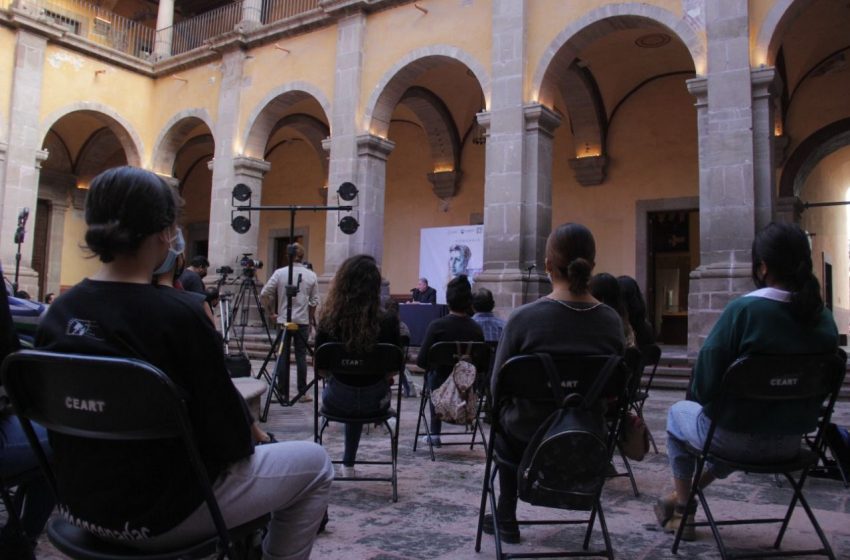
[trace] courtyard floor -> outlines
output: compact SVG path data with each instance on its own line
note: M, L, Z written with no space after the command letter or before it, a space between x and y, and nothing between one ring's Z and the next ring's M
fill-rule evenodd
M393 504L390 483L378 482L337 482L333 485L328 531L316 539L312 558L327 560L449 559L453 560L494 558L493 537L485 536L480 554L473 550L484 465L484 449L478 446L470 452L468 446L446 447L436 450L436 462L431 461L426 447L412 451L419 399L403 399L399 456L399 501ZM698 528L698 540L681 546L678 557L670 552L672 537L657 530L652 506L656 498L670 490L670 477L666 460L664 426L668 407L683 396L679 392L655 391L647 403L645 417L659 447L659 454L650 453L643 462L633 464L640 495L635 497L626 478L614 478L607 483L603 495L603 505L617 559L720 558L708 528ZM790 495L788 488L778 488L771 477L737 474L709 488L709 501L715 514L741 518L783 514ZM805 491L838 558L850 558L850 491L837 481L809 478ZM266 429L275 433L279 440L312 440L312 403L285 407L272 403ZM506 545L508 551L580 546L582 528L535 527L522 529L522 545ZM774 526L725 528L728 546L769 549L775 534ZM782 548L816 547L816 536L798 506ZM358 459L383 459L389 455L388 439L382 430L374 429L362 439ZM342 457L342 428L333 424L325 433L325 445L334 459ZM519 515L535 518L572 515L568 512L529 507L520 503ZM38 559L64 559L43 536L37 550ZM850 402L840 402L837 407L835 421L842 425L850 425ZM603 541L597 525L591 547ZM421 386L421 376L415 376L416 385ZM622 465L617 458L614 465L622 471ZM358 468L358 474L373 471Z

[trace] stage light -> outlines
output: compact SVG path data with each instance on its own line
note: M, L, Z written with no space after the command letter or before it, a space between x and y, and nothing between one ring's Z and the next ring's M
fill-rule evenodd
M345 182L340 185L337 191L337 193L342 200L346 201L350 201L354 199L358 194L358 190L354 184L350 182Z
M250 229L251 225L250 218L243 216L237 216L232 219L231 225L234 231L240 234L244 234Z
M238 183L233 189L232 194L233 198L240 202L244 202L250 200L252 192L249 186L243 183Z
M354 217L350 216L344 216L340 221L338 225L339 229L346 235L351 235L355 233L359 227L359 223Z

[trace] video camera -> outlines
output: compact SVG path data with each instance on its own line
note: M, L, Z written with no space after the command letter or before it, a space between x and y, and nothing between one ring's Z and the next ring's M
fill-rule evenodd
M223 276L231 274L235 273L233 268L226 265L225 265L215 269L216 273Z
M253 277L257 269L263 269L263 262L260 260L251 258L253 253L244 253L240 260L240 265L242 268L242 274L246 277Z

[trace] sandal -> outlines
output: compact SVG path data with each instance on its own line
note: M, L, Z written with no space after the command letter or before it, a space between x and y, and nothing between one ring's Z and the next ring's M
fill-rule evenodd
M266 432L267 435L269 439L266 441L261 441L257 442L257 445L266 445L271 444L278 443L278 441L273 433L269 432Z
M689 508L679 505L673 498L659 498L654 507L654 511L658 522L663 531L669 533L676 533L681 523L685 521L686 525L682 532L681 540L690 541L696 540L695 526L691 525L694 521L694 517L696 510L696 502Z

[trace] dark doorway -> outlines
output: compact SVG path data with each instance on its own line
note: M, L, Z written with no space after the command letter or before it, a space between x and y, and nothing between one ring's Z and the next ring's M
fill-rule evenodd
M275 258L274 269L281 268L289 265L289 259L287 249L291 241L289 236L283 236L274 238L275 248ZM296 235L294 241L302 245L304 244L304 235Z
M37 202L33 232L33 244L32 267L38 274L38 294L32 294L33 298L41 300L46 293L47 281L47 266L49 255L49 235L51 212L51 205L46 199L38 199Z
M680 210L649 213L647 222L648 226L648 268L647 297L648 315L659 342L666 344L687 345L687 327L689 280L690 272L699 266L699 218L697 209L684 209Z

